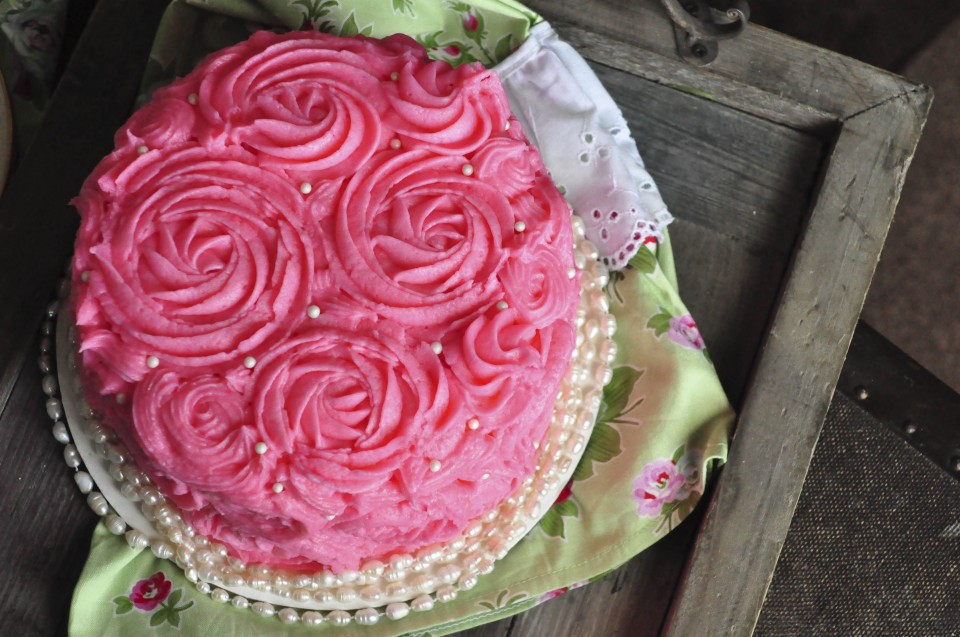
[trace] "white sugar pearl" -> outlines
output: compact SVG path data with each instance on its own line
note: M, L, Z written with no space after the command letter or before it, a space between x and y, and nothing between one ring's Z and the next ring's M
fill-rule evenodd
M567 275L569 279L573 279L576 275L576 269L572 267L568 269L567 274Z
M321 613L314 611L308 611L304 612L301 618L302 623L307 626L320 626L323 622L323 617Z
M113 514L106 516L105 521L106 526L111 533L115 535L121 535L125 533L126 529L126 524L124 520L118 516Z
M252 604L253 611L258 615L265 617L269 617L273 616L276 612L274 606L267 602L256 602Z
M433 599L428 595L421 595L413 600L410 605L414 611L423 612L431 610L434 605Z
M481 477L482 480L486 480L490 478L490 474L488 473L484 473Z
M329 515L325 515L325 519L329 521L333 520L336 516L332 514L327 514Z
M149 539L142 532L135 530L130 530L125 533L125 537L129 546L133 549L140 550L147 548L150 544Z
M64 448L63 454L65 463L71 468L75 469L81 465L81 458L79 453L75 446L71 444L67 444Z
M441 354L443 348L441 343L437 341L431 343L431 348L433 352L437 355Z
M507 302L502 300L496 303L496 308L501 311L506 309L509 307Z
M355 619L356 623L362 625L373 625L377 623L379 619L379 614L374 608L363 608L355 612Z
M470 164L464 164L461 169L462 174L466 176L470 176L474 174L474 167Z
M509 130L511 126L511 123L508 119L505 123L504 128L504 130Z
M515 231L519 233L525 232L526 226L525 222L521 221L517 221L514 225Z
M191 93L187 96L187 100L190 104L194 105L197 104L198 100L198 95L195 93Z
M312 186L309 182L305 182L300 184L299 189L302 194L306 195L312 192Z
M258 455L262 455L266 453L269 447L263 442L259 442L255 445L254 450Z
M440 461L435 459L430 462L430 463L429 467L431 472L439 472L442 466Z
M243 364L245 368L250 369L254 368L257 362L253 356L248 356L243 359Z
M307 314L309 318L314 319L318 318L320 316L321 312L320 308L316 305L310 305L307 310Z
M105 516L109 511L109 506L104 496L98 492L95 491L88 494L87 501L88 506L99 516Z
M409 606L407 604L400 602L388 604L385 610L385 613L388 618L392 620L398 620L404 618L409 614L410 610Z
M146 366L149 368L154 369L158 367L160 362L159 358L155 355L151 355L146 358Z
M52 430L53 435L56 440L62 444L68 444L70 440L69 434L66 425L61 421L59 421L54 423Z
M446 603L452 601L456 598L457 594L457 589L452 586L441 586L436 592L436 596L439 601Z
M352 618L350 614L343 610L334 610L329 613L326 618L327 622L335 626L345 626L349 624Z
M137 149L137 153L141 155L147 153L149 149L148 147L144 145L140 145Z
M80 277L81 281L85 282L89 281L90 273L87 271L85 271L81 273Z
M398 73L394 71L395 72L391 72L389 78L393 81L397 81L399 77L399 75Z
M285 624L291 624L295 623L300 620L299 614L297 611L291 608L285 608L279 611L278 616L281 622Z
M400 140L401 139L395 138L390 141L390 147L395 150L399 150L401 148L402 144Z
M469 419L467 422L467 427L472 430L476 430L478 429L480 424L478 419L474 417L474 418Z
M115 398L116 402L118 405L122 405L126 403L127 399L126 395L123 392L116 394Z
M272 488L273 492L277 494L281 493L284 489L284 487L282 483L277 482L273 484Z
M84 494L90 493L94 486L94 482L89 474L83 471L79 471L74 476L75 481L80 492Z

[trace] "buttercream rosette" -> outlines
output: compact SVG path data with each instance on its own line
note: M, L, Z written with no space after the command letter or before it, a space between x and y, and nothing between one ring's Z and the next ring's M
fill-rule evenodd
M210 57L195 72L158 92L116 135L116 148L89 177L75 203L83 216L73 264L73 304L85 398L192 528L246 562L305 571L328 568L339 571L450 540L512 495L532 473L577 339L574 322L581 293L568 208L512 115L496 75L478 65L451 66L428 61L422 47L407 37L345 39L313 32L262 33Z

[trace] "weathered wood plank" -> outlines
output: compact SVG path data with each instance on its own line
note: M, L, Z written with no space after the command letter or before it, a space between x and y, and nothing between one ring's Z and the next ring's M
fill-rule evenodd
M68 203L98 160L111 150L113 134L130 113L157 23L166 3L162 0L132 3L121 0L101 0L50 103L48 115L0 200L0 285L5 297L0 307L0 411L2 414L24 360L42 311L55 291L54 286L71 251L79 217ZM126 54L117 57L118 49Z
M65 634L72 589L86 560L92 529L97 520L78 491L71 472L62 461L62 445L51 436L51 422L46 413L36 364L31 362L21 373L0 426L0 484L4 484L0 501L0 519L4 520L0 537L0 635L27 637ZM32 353L37 351L36 338L28 340Z
M789 252L754 252L746 250L741 243L680 218L670 227L682 298L698 323L727 396L736 409L741 406L753 365L778 300L783 277L790 259Z
M675 81L670 74L677 73L682 82L702 90L718 90L725 82L753 87L752 97L757 98L755 90L812 108L803 119L802 125L809 125L819 111L843 119L911 89L913 85L902 78L832 52L817 48L755 25L749 25L737 39L722 41L718 58L707 67L697 68L672 64L662 67L667 73L653 69L665 81ZM580 35L568 30L562 34L576 41L585 57L600 61L638 54L629 50L631 46L644 50L638 59L662 57L676 62L677 57L672 26L660 3L651 1L609 0L587 2L571 0L556 1L530 0L527 4L542 14L548 21L575 25ZM770 113L780 101L772 100L762 105L756 114ZM614 40L621 46L627 45L622 54L611 55L611 43L603 40ZM749 101L734 99L742 107L749 107ZM803 115L802 111L793 110L793 115ZM593 43L603 43L593 51ZM722 91L727 97L735 91ZM698 84L710 78L703 87Z
M823 147L816 137L728 108L721 104L650 82L602 65L594 65L595 71L623 111L643 157L669 206L685 219L725 236L736 239L752 250L770 248L789 253L809 204L812 185L816 179Z
M777 299L780 285L809 206L824 147L817 137L740 112L708 100L647 81L603 65L593 67L623 111L647 165L667 203L679 218L671 228L681 292L701 327L726 391L735 405L739 405L750 370Z
M919 87L884 101L846 121L830 157L821 190L796 255L782 299L762 351L740 420L728 463L698 539L666 632L670 636L751 634L776 565L833 390L902 187L931 99L930 91Z
M807 132L817 132L824 138L829 137L836 127L837 115L759 88L749 83L750 78L736 79L710 74L675 57L656 55L638 44L622 42L597 35L589 29L560 20L552 23L560 35L587 59L679 90L696 92L703 97L772 122Z

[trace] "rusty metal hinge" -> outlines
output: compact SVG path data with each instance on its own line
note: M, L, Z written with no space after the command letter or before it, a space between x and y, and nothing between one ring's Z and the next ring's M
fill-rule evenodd
M661 0L673 23L678 52L681 58L694 65L707 65L717 57L719 49L719 40L733 38L741 33L749 19L750 10L746 0L735 0L732 7L722 10L712 8L703 0Z

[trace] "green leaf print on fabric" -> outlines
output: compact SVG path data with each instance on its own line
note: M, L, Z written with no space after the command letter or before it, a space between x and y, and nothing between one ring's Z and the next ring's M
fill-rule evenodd
M410 17L416 17L413 7L413 0L392 0L392 7L395 14L401 14L408 13Z
M670 329L670 321L672 317L670 313L662 308L661 308L660 312L650 318L647 324L647 328L654 330L656 336L659 337Z
M504 59L510 54L515 47L513 44L513 38L512 34L507 34L500 38L495 47L494 54L497 59Z
M629 266L644 274L650 275L655 273L657 266L657 258L653 251L644 244L628 262Z
M540 520L539 525L544 534L551 537L566 539L565 517L579 518L580 508L572 497L572 479L564 487L551 507Z
M636 382L643 376L644 371L630 366L622 366L614 368L611 381L604 387L603 397L597 418L598 423L616 422L621 423L621 416L635 408L640 401L636 402L628 408L627 404Z
M612 379L603 390L603 396L596 423L583 455L573 474L573 481L586 480L594 475L594 463L602 464L610 461L622 452L620 433L610 424L639 424L635 421L625 420L623 416L633 410L642 402L642 398L637 400L631 406L627 404L637 381L643 376L644 371L628 366L614 368Z
M522 592L511 595L509 589L501 590L494 602L485 600L478 602L478 605L491 611L502 609L525 601L528 597L527 593Z
M304 13L303 23L301 24L301 28L314 28L327 16L336 9L339 8L339 0L295 0L291 5L303 7Z
M631 270L635 270L643 274L650 276L655 275L658 265L657 256L649 246L643 245L634 256L628 262L627 267L623 270L617 270L609 272L609 281L605 290L608 296L612 299L616 299L621 306L625 304L624 298L619 289L619 284L627 278L627 273Z
M134 606L132 601L126 596L120 596L112 600L116 607L113 612L117 615L125 614L133 610Z
M372 32L373 28L373 24L368 24L362 27L359 26L356 17L356 11L351 11L344 22L340 29L340 35L346 37L361 35L369 36Z

